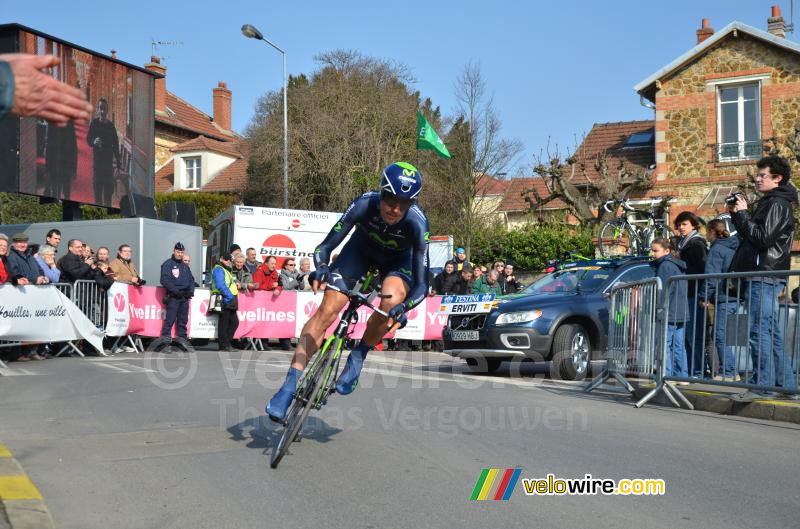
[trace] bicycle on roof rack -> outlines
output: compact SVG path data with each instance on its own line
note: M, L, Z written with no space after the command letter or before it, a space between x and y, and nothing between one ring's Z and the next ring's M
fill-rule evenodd
M672 235L667 222L654 214L652 208L648 210L642 210L632 207L627 199L622 200L610 200L603 204L603 210L614 214L619 206L624 210L620 215L604 223L601 228L598 239L598 248L602 257L609 258L624 256L643 256L648 254L652 241L658 238L665 238L669 239ZM638 227L632 224L629 219L629 213L634 213L645 217L647 224L643 227Z

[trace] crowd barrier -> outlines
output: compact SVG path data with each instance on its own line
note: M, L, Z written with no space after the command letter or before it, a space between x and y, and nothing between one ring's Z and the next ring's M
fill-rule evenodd
M661 313L658 304L661 297L662 287L660 279L652 278L645 280L614 285L610 293L610 306L606 363L602 372L589 383L585 391L590 392L604 383L610 378L614 378L631 393L635 390L628 377L639 379L657 379L659 371L659 345ZM686 405L692 406L681 393L676 391L674 396L667 391L668 398L678 407L677 399L682 400Z
M631 392L632 387L625 375L654 380L656 386L635 404L639 408L662 391L675 406L693 407L676 388L675 384L698 383L745 389L767 396L777 394L798 395L799 370L800 320L797 316L797 304L790 302L790 293L786 286L790 278L800 276L800 271L771 271L673 276L663 285L658 285L655 279L619 285L612 289L609 323L608 355L604 371L589 383L585 390L591 391L613 376ZM670 304L686 303L681 309L689 309L684 325L669 321ZM673 291L689 294L675 297L667 294Z
M0 334L5 339L0 342L0 348L16 347L49 343L54 343L61 347L56 356L72 351L83 357L83 352L74 344L79 340L85 340L103 355L102 342L103 331L92 324L85 316L84 311L73 302L75 291L74 285L65 283L17 286L9 285L0 285L0 297L3 301L3 309L0 315Z
M237 314L240 322L234 337L255 343L259 340L297 337L308 319L316 312L322 299L322 293L283 291L278 294L271 291L252 291L239 293ZM105 330L108 337L136 335L147 337L160 337L166 309L163 299L165 290L161 287L138 287L116 282L107 293ZM412 340L439 340L448 316L439 313L441 296L428 298L407 313L408 323L405 328L395 332L394 338ZM207 312L210 293L208 289L196 289L194 297L189 300L188 338L216 339L217 314ZM368 309L364 308L358 312L358 320L351 329L350 338L361 338L370 314ZM90 310L86 303L82 303L82 310Z

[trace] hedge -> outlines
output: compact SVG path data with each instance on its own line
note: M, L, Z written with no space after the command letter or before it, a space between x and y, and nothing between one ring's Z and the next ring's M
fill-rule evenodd
M512 262L518 271L540 271L544 269L548 260L559 258L567 252L575 252L587 256L594 256L591 233L575 228L541 225L530 225L508 232L500 226L479 231L473 235L470 259L473 263L489 264L499 259Z

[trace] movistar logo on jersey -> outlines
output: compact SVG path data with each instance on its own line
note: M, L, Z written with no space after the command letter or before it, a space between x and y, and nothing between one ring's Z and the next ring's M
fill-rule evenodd
M397 241L391 239L385 240L378 235L378 234L373 232L369 232L369 237L374 241L381 245L386 247L395 249L399 249L399 245Z
M425 242L429 242L430 238L430 234L429 232L425 232L424 235L424 240Z
M343 226L341 222L337 222L334 227L334 231L338 233L339 232L342 230Z
M397 269L402 273L408 275L409 277L412 275L412 271L410 269L402 268Z

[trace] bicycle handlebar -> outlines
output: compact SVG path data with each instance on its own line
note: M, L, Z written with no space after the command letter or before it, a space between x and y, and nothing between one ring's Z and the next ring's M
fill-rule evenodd
M628 198L623 200L612 200L606 201L603 205L604 210L610 213L614 213L617 206L622 206L623 210L627 212L635 212L647 216L651 218L656 219L661 218L654 215L650 210L643 210L637 209L631 206ZM608 205L613 205L615 209L610 209Z

